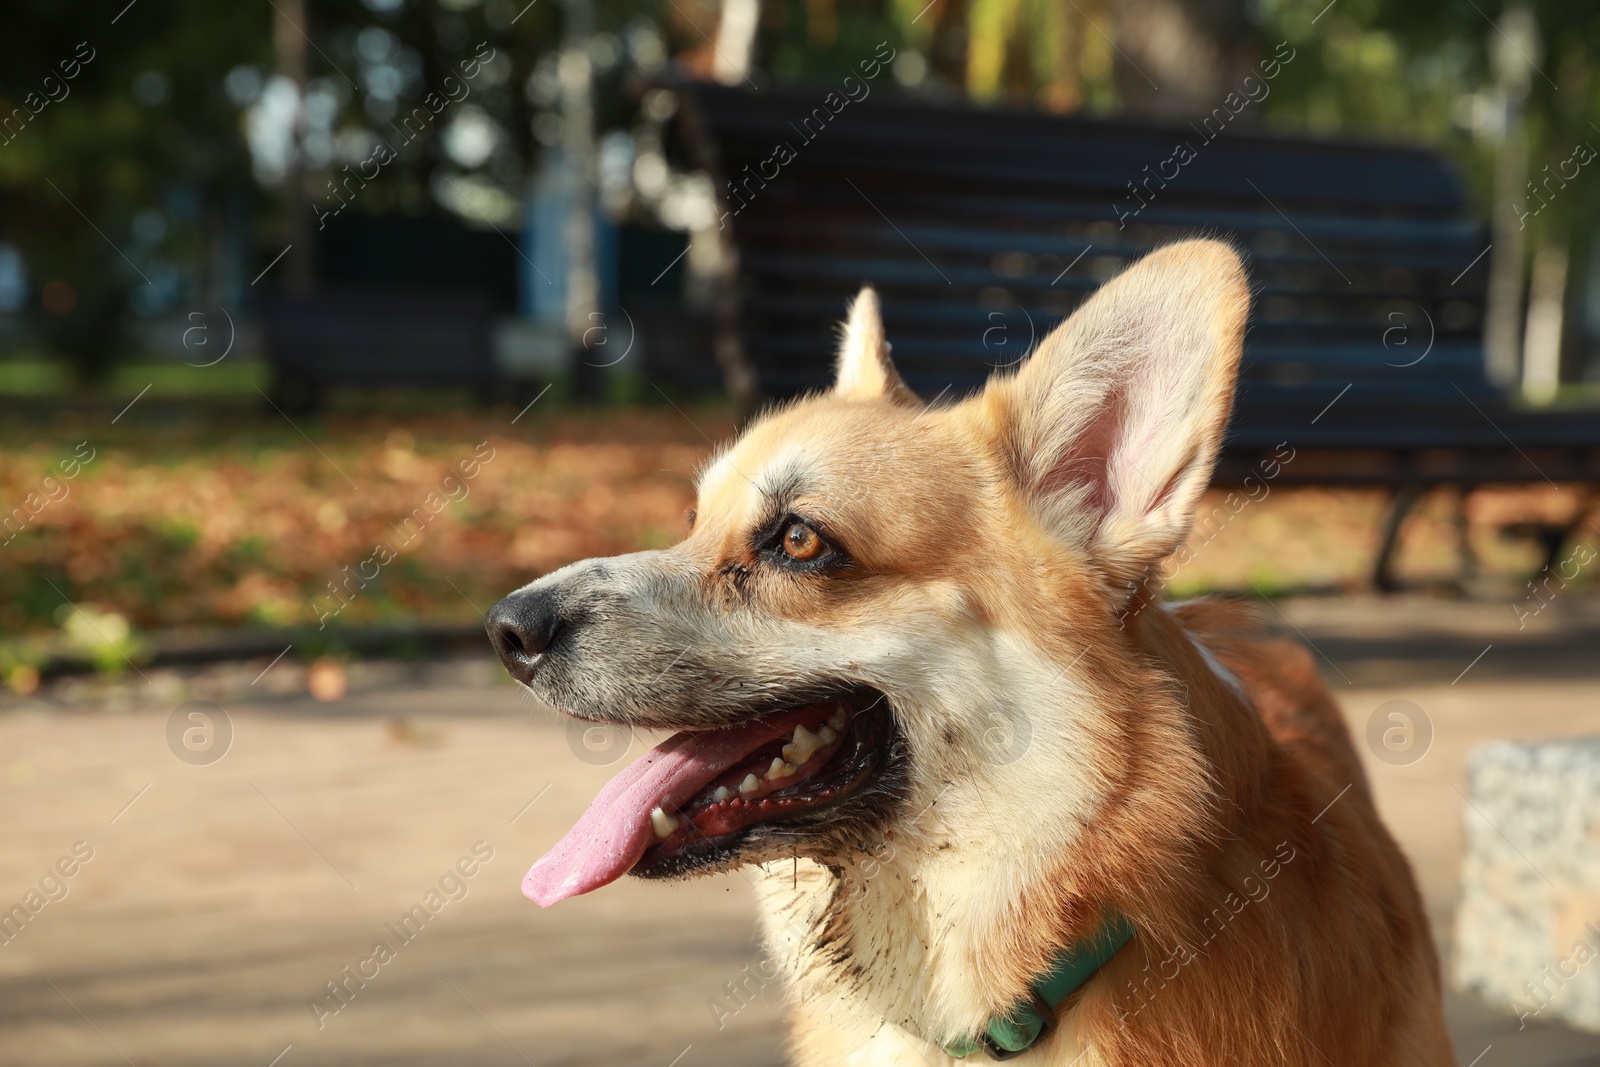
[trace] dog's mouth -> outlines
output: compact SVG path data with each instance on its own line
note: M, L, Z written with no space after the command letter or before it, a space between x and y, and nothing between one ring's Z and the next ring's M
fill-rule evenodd
M723 865L739 857L753 836L781 837L785 831L810 835L839 815L840 806L880 775L891 755L894 724L885 698L874 690L855 690L826 699L766 712L736 726L676 733L616 776L599 794L575 826L529 870L522 892L541 906L592 891L630 872L645 877L665 877Z

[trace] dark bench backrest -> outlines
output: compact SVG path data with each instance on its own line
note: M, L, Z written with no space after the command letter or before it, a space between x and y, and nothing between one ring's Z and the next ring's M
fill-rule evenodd
M884 85L834 114L824 103L828 88L750 90L697 85L681 89L687 135L715 176L738 261L737 338L764 394L782 396L825 385L844 303L864 280L878 286L895 358L909 384L924 396L975 388L995 367L1016 360L1097 286L1148 249L1177 237L1210 234L1231 238L1248 256L1256 294L1232 435L1257 445L1284 438L1282 422L1292 419L1303 443L1316 444L1309 417L1348 386L1340 405L1405 411L1496 394L1484 376L1481 332L1487 262L1483 229L1469 218L1460 184L1437 154L1402 147L1264 136L1245 132L1225 109L1206 125L1164 127L895 100Z
M324 385L386 386L391 385L485 385L494 378L490 303L477 293L411 292L321 292L305 297L270 295L262 299L261 312L269 360L279 372Z

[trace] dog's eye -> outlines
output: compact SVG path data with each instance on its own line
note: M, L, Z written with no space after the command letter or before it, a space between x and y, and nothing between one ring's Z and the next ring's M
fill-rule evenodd
M783 533L782 546L785 554L792 559L803 562L818 559L827 549L827 544L811 527L801 522L794 522Z

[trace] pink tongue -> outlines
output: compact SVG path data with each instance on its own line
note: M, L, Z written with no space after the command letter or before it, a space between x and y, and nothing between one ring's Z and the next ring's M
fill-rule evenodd
M655 838L649 813L659 805L671 813L698 794L706 784L767 742L791 734L795 725L816 716L815 704L763 717L748 725L709 731L676 733L622 771L605 786L573 828L528 871L521 888L526 896L544 908L569 897L585 894L619 878L636 864Z

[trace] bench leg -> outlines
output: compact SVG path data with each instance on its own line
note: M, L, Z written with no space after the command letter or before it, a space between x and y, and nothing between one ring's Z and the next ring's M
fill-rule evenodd
M1587 523L1588 516L1593 509L1596 497L1594 490L1587 490L1580 499L1577 508L1571 520L1566 526L1549 528L1544 532L1543 545L1546 550L1546 557L1540 574L1555 573L1557 566L1563 562L1563 549L1570 544L1575 546L1577 541L1582 535L1582 529Z
M1397 546L1399 533L1404 521L1423 495L1422 486L1414 484L1405 484L1398 489L1391 503L1378 553L1372 573L1372 584L1381 592L1389 593L1397 591L1399 586L1392 572L1393 559Z
M1458 575L1458 583L1464 586L1477 578L1479 573L1478 561L1470 539L1470 527L1468 513L1469 499L1474 487L1469 485L1463 485L1458 488L1457 508L1455 514L1455 523L1458 540L1459 566Z

